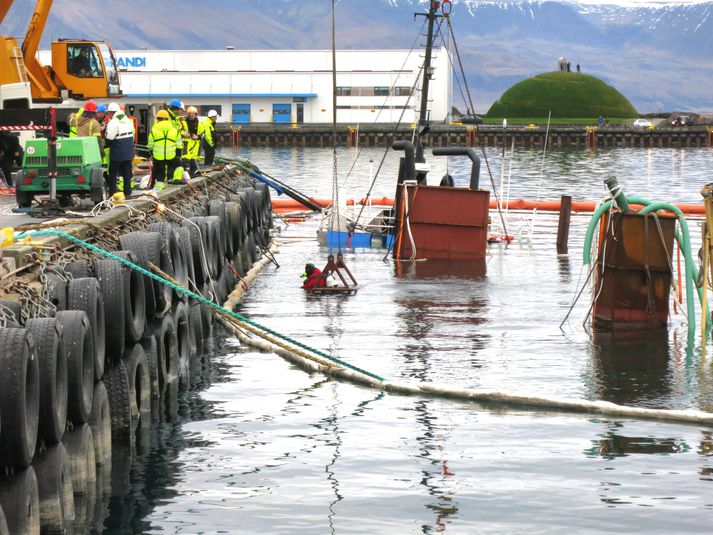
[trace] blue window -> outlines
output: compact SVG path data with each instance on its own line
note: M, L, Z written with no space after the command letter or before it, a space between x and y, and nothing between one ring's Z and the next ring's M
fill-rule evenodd
M292 104L273 104L273 123L291 123L291 116Z
M251 104L232 104L232 124L250 124L251 120Z

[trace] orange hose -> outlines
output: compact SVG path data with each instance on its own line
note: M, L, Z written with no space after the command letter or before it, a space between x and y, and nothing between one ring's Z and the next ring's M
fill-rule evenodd
M402 242L404 221L405 202L402 201L400 208L400 224L398 241L396 255L396 259L400 259L401 246ZM405 186L403 186L403 195L406 196L409 195Z

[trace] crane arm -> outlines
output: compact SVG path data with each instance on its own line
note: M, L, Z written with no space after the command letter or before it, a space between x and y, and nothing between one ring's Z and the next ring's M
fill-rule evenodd
M39 61L36 56L53 1L51 0L37 0L34 11L31 17L21 49L28 77L31 80L33 99L48 98L55 98L59 91L56 84L50 77L48 72Z
M2 23L6 15L13 3L13 0L0 0L0 23Z
M37 0L36 6L29 23L25 37L22 45L22 49L25 61L27 62L29 57L34 57L37 52L53 2L53 0Z

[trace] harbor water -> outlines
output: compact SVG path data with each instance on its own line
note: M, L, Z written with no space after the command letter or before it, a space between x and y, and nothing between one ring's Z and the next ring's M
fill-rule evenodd
M253 350L216 327L208 360L178 395L178 410L173 418L140 431L137 448L114 454L111 497L103 533L459 533L709 533L713 512L713 427L588 415L389 394L307 373L274 355ZM239 312L260 323L388 379L406 382L430 381L455 386L557 398L604 400L636 407L713 410L713 363L710 346L688 338L686 320L678 307L667 329L653 332L593 333L586 323L591 294L574 301L588 274L580 259L588 215L573 215L568 257L555 254L557 214L512 212L504 215L507 232L517 238L510 244L492 244L484 264L447 265L431 262L395 263L383 249L344 250L345 260L362 287L355 296L317 296L304 294L299 277L307 261L320 266L330 251L316 244L317 219L281 225L279 266L269 265L246 293ZM555 200L565 193L576 200L597 201L606 195L602 180L615 174L628 194L673 202L700 203L700 188L710 180L713 158L709 149L613 149L590 151L517 150L503 161L501 150L489 149L481 170L481 187L491 189L491 179L513 199ZM221 156L245 158L306 194L329 198L332 188L332 149L254 149L224 150ZM340 196L364 198L384 151L369 147L353 165L356 149L338 149ZM399 155L389 152L371 196L393 196ZM450 171L459 186L468 183L467 162L433 158L432 182ZM690 222L695 251L700 243L700 223Z

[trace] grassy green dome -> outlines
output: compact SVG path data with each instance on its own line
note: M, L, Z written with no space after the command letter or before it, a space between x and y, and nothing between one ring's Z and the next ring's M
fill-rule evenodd
M519 82L506 91L491 107L487 114L487 118L504 118L511 117L546 118L551 110L552 118L607 117L630 118L638 115L631 103L617 90L595 77L575 72L547 72Z

